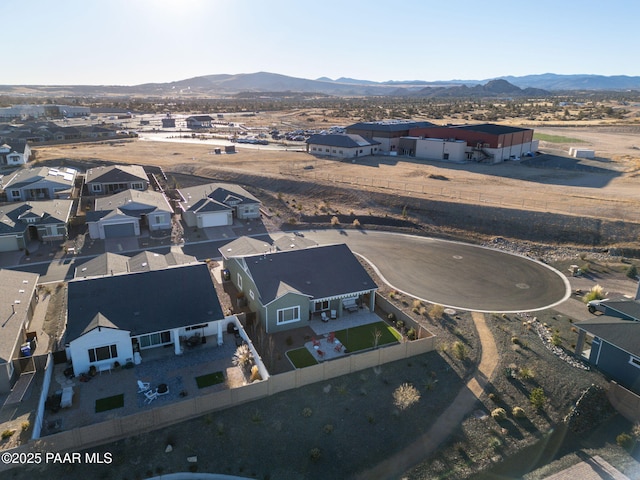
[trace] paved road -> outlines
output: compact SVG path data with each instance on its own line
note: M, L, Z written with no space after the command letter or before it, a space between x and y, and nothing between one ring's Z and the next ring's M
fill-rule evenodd
M563 275L545 265L520 256L505 253L500 251L457 242L385 232L358 230L314 230L300 233L322 244L347 243L353 251L369 260L388 283L398 290L427 301L458 309L486 312L532 311L551 307L565 300L570 294L569 283ZM76 267L90 258L67 258L57 261L17 266L16 269L29 271L41 274L40 283L53 282L71 278ZM184 246L183 251L200 259L219 258L218 248L230 240L206 242ZM166 253L170 247L164 247L157 252ZM126 252L131 255L138 252Z
M524 257L473 245L436 239L384 232L349 230L318 230L301 233L321 244L345 242L355 252L363 256L373 263L384 279L396 289L410 294L426 301L458 309L489 312L533 311L551 307L565 300L570 294L570 287L566 278L557 271L543 264Z

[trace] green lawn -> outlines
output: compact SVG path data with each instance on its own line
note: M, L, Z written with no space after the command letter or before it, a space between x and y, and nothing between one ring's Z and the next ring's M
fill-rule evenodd
M121 394L113 396L104 398L96 400L95 405L95 412L98 413L118 408L122 408L124 405L124 394Z
M219 371L213 373L200 376L195 378L197 385L199 389L207 387L221 383L225 381L224 374Z
M378 346L401 341L402 336L394 329L383 321L342 330L336 332L336 337L345 347L349 352L353 352L373 348L374 344L374 331L379 331L381 335L378 341Z
M562 136L558 135L545 134L536 132L534 135L534 139L535 139L552 143L584 143L584 141L579 139L567 137Z
M314 365L318 363L311 353L306 347L296 349L287 351L286 354L289 359L296 369L302 368Z

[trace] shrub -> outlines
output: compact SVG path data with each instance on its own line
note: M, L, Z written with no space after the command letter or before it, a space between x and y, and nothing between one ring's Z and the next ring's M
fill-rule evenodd
M617 445L621 447L626 449L630 449L634 444L634 440L632 436L626 433L622 433L616 437L616 441Z
M583 299L584 303L588 303L590 301L595 300L599 300L605 298L605 297L602 286L598 284L592 287L588 293L583 296Z
M526 413L524 409L520 407L516 406L517 407L513 407L512 412L513 417L518 418L524 418L526 417Z
M637 267L634 265L630 265L626 270L626 276L632 279L636 279L637 275Z
M495 408L497 409L492 410L491 414L492 418L499 421L504 420L507 418L507 414L505 409L501 407Z
M354 228L359 228L361 225L358 219L354 219L352 223L352 224Z
M417 338L417 334L415 329L413 327L409 329L407 333L407 336L409 340L414 340Z
M460 341L456 341L453 345L453 353L456 358L460 360L465 360L467 357L467 350L465 345Z
M519 372L520 378L524 380L530 380L534 378L534 373L530 368L526 367L522 367Z
M422 302L420 300L416 299L414 299L412 303L412 308L417 309L418 309L422 306Z
M303 417L307 418L312 416L313 411L312 410L311 408L307 407L305 407L302 412Z
M542 388L535 388L531 391L529 399L532 405L537 409L542 409L545 404L547 399Z
M30 427L30 422L28 421L26 421L22 423L21 426L22 431L27 431Z
M331 225L334 226L340 225L340 222L337 216L333 216L330 221Z
M419 391L411 384L407 383L404 383L398 387L397 387L393 394L394 403L400 410L404 410L408 408L412 405L419 401L420 397Z
M514 336L511 338L511 342L516 345L519 345L520 343L520 339L516 336Z
M252 364L253 360L253 356L247 344L242 344L237 348L232 360L233 364L244 369L248 368Z
M440 319L443 317L444 313L444 306L443 306L439 304L433 304L429 309L429 316L433 319Z
M499 395L495 393L490 393L488 396L490 400L491 400L495 403L500 403L501 399Z
M554 332L552 336L551 341L552 345L557 346L559 346L558 347L562 345L562 340L560 336L557 332Z
M394 313L389 313L387 316L388 321L393 322L396 320L396 317Z
M321 457L321 451L320 449L316 447L317 448L312 448L309 453L311 460L315 462L319 460Z
M8 429L8 430L3 431L1 435L2 440L5 440L9 438L14 435L15 431L16 430L12 430Z
M335 427L331 424L325 424L323 428L324 433L329 434L333 432L334 428Z

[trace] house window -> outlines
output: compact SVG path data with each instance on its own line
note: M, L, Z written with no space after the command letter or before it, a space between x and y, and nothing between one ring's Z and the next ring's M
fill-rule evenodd
M101 190L102 189L100 184L92 184L91 187L92 191L95 192L100 192Z
M20 198L20 191L18 190L13 190L12 193L12 197L15 198Z
M97 361L108 360L112 358L117 358L117 347L114 343L113 345L106 346L88 349L88 353L90 362L92 363Z
M634 357L636 356L631 355L629 361L630 364L638 368L640 368L640 358Z
M296 322L300 320L300 306L296 306L277 310L277 324L280 325L293 322Z
M251 290L249 291L249 295L251 299L251 300L255 300L255 296L253 290Z
M147 335L143 335L139 337L139 342L140 348L148 348L153 347L159 345L166 344L171 342L171 337L169 331L160 332L154 333Z
M141 190L142 190L143 186L143 184L141 183L132 183L131 186L132 189Z
M316 301L314 305L314 311L318 312L321 311L328 310L329 308L329 301L327 300L324 300L320 301Z
M242 290L242 277L240 273L238 273L237 276L237 286L239 290Z
M163 223L163 217L159 215L155 216L155 222L156 224L160 224Z

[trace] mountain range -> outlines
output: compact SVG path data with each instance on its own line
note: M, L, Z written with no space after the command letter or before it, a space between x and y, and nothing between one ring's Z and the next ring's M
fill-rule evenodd
M309 95L326 95L342 97L369 96L446 97L534 97L547 96L550 92L589 91L640 90L640 76L570 75L547 74L520 76L508 76L483 80L456 80L429 82L420 80L379 82L346 78L331 79L326 77L315 79L306 79L265 72L247 74L223 74L202 76L166 83L150 83L131 86L96 86L78 85L56 86L44 85L38 86L0 85L0 94L15 95L87 95L92 96L115 95L135 95L153 97L182 96L202 96L227 97L240 94L258 96L280 96L284 93L301 93Z

